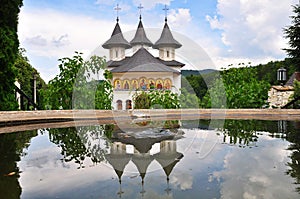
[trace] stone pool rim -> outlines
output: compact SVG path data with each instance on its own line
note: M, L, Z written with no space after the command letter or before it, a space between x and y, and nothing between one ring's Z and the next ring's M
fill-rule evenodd
M77 125L88 125L113 124L117 121L130 121L137 119L144 121L155 120L184 120L207 119L227 119L250 120L285 120L300 121L300 109L135 109L133 110L120 111L114 110L49 110L27 111L0 111L0 133L6 133L18 131L39 129L40 128L67 127Z

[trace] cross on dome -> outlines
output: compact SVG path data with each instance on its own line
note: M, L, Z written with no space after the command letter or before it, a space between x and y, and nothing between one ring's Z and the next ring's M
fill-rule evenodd
M138 7L140 16L140 20L141 20L141 16L142 10L144 8L141 3Z
M118 6L120 5L118 3L117 6L113 9L116 10L117 14L117 23L119 20L119 11L122 9Z
M169 8L168 8L166 4L165 3L165 7L163 9L165 12L165 21L167 21L167 16Z

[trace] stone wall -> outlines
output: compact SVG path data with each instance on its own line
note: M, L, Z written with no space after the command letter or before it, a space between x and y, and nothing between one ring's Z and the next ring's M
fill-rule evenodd
M268 93L268 101L270 108L277 108L281 107L285 105L289 102L290 98L293 94L294 92L294 88L291 86L272 86L269 92Z

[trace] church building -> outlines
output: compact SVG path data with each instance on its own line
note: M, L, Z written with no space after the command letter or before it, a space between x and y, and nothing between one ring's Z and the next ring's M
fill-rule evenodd
M165 17L165 23L160 36L154 44L149 40L143 26L141 14L134 38L129 43L123 36L119 23L119 17L117 17L117 21L111 36L102 46L104 48L109 50L109 60L107 63L107 67L111 72L113 76L112 83L114 89L112 107L116 110L121 110L132 109L134 106L132 97L137 92L156 90L164 91L165 90L170 90L174 93L180 94L181 82L181 69L185 64L175 60L175 50L182 46L178 41L174 39L167 22L167 17ZM148 51L152 48L152 49L158 50L159 57L155 57ZM131 56L126 56L126 51L131 50L134 54Z

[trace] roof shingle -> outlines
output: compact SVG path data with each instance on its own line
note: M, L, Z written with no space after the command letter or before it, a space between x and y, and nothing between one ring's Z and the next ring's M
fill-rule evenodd
M147 51L146 49L142 47L131 57L126 60L124 64L119 65L119 66L112 69L111 71L112 73L123 72L165 72L180 73L174 69L171 68L164 64Z

